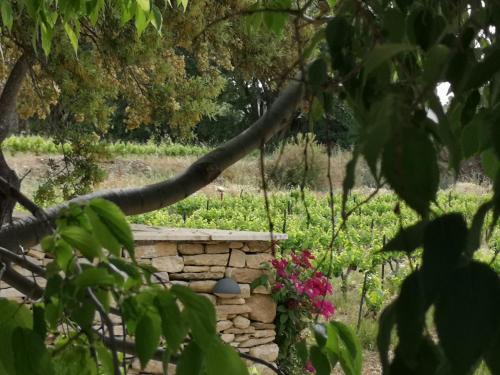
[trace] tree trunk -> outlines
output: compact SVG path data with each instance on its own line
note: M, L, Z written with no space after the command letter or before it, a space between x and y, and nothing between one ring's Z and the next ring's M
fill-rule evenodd
M16 173L8 166L1 148L1 144L7 136L10 130L17 121L17 113L16 111L17 97L25 77L26 77L30 64L30 58L28 54L23 54L17 61L10 73L0 96L0 176L9 182L16 189L20 189L20 181ZM12 222L12 214L16 202L11 198L0 194L0 226Z

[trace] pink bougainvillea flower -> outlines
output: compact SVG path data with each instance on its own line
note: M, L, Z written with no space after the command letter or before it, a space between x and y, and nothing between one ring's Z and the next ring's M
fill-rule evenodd
M284 285L281 283L277 282L274 286L274 290L278 291L284 288Z
M286 272L286 268L288 265L288 261L284 259L279 260L275 259L274 258L271 262L272 265L275 269L278 276L282 278L286 278L287 277Z
M325 319L329 319L335 312L335 309L333 305L330 301L322 300L318 300L313 303L319 314L322 315Z
M311 373L312 374L316 373L316 371L311 361L309 361L305 364L304 369L307 373Z

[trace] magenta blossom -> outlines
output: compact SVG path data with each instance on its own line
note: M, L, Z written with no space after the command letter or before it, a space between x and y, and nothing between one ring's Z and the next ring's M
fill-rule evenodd
M317 310L319 314L323 316L325 319L329 319L335 312L335 309L333 305L330 301L324 300L318 300L313 303Z
M316 372L315 368L313 366L311 361L309 361L305 364L304 369L307 373L315 374Z
M284 285L281 283L277 282L274 286L274 290L278 291L284 288Z

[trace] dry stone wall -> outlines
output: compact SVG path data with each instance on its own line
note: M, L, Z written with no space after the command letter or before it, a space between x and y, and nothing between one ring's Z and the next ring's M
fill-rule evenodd
M250 284L265 272L261 264L272 261L270 233L211 230L170 229L137 225L133 228L136 244L136 257L139 262L151 265L158 270L157 279L166 285L180 284L188 287L208 299L214 304L217 316L217 328L222 340L242 352L272 363L276 361L278 354L278 346L274 343L276 335L274 321L276 314L276 305L271 296L269 289L261 286L251 291ZM224 278L230 278L237 282L241 292L236 295L215 294L213 290L217 282ZM148 374L162 374L161 364L153 361L140 373L137 360L133 365L135 373ZM0 282L0 296L21 300L23 296ZM26 255L41 264L48 261L40 251L33 249ZM262 375L273 374L270 370L261 365L248 363L256 366ZM273 241L286 240L286 235L274 234ZM122 336L121 325L115 326L115 335ZM175 373L175 369L171 368L168 372Z

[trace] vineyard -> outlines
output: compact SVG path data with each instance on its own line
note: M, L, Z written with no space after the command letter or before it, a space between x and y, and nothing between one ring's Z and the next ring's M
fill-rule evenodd
M419 256L415 255L410 258L400 253L379 253L385 241L394 237L401 225L406 227L417 221L417 216L403 204L398 202L397 197L390 193L380 193L366 203L360 204L367 197L362 194L352 194L348 202L348 210L358 206L344 224L340 215L341 195L334 197L334 217L332 221L329 198L307 191L303 197L299 190L289 193L276 193L269 196L270 216L274 231L288 233L289 239L281 243L277 251L278 255L294 249L311 249L318 259L316 266L332 275L335 285L339 291L349 283L349 275L361 275L365 285L358 288L359 294L363 293L367 310L375 316L382 306L392 298L399 288L401 280L414 268L418 266ZM198 195L186 199L165 209L151 213L132 217L131 222L156 226L202 228L233 229L256 231L269 231L269 222L263 197L259 195L242 194L238 196L229 196L222 199ZM456 211L463 213L470 223L475 208L489 197L455 192L441 192L433 209L437 213ZM494 256L500 247L500 232L497 228L483 248L477 255L483 261L494 264L495 268L500 271L500 258ZM334 227L333 250L330 245L332 238L332 222Z
M111 156L140 155L169 156L198 156L207 153L210 149L204 146L192 145L187 145L176 143L169 143L156 144L152 142L142 144L129 142L117 142L113 143L103 143L103 150ZM62 145L58 145L50 138L38 136L10 136L2 144L3 149L14 154L17 153L28 152L36 154L62 154L63 149L67 150L71 147L69 143Z

